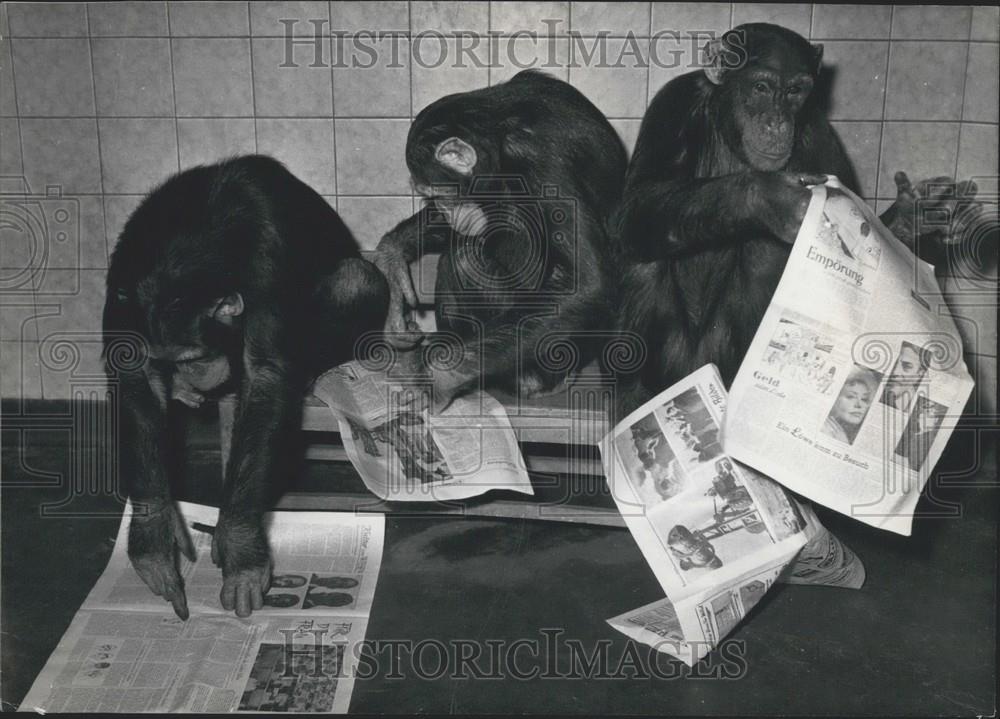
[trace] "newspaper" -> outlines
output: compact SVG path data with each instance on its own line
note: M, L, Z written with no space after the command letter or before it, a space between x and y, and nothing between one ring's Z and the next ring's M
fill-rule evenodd
M811 509L801 505L774 482L729 457L722 449L720 429L726 409L726 394L715 365L706 365L631 413L601 441L600 450L611 493L627 525L668 598L608 620L615 629L691 664L703 658L756 604L800 550L812 539L822 538L812 555L816 557L804 571L824 572L843 557L836 556L838 542L822 528ZM840 566L848 584L863 581L863 573ZM809 575L797 579L807 583Z
M186 622L176 616L170 604L152 594L132 568L126 554L130 506L126 510L110 562L20 706L20 711L53 712L347 712L379 571L384 537L383 515L278 512L268 515L269 533L275 569L271 588L265 598L265 607L244 620L223 609L219 601L221 575L210 559L211 535L219 510L195 504L177 503L199 554L195 563L179 558L191 615Z
M816 187L780 283L734 381L724 428L726 452L800 494L873 526L909 536L915 505L959 418L974 385L962 357L960 335L940 296L932 267L918 259L884 227L863 202L833 179Z
M352 361L330 370L317 379L312 392L330 407L337 419L347 455L370 491L384 500L409 501L444 501L465 499L495 489L506 489L530 495L533 491L521 452L505 410L496 399L484 392L478 391L458 397L441 413L431 414L427 406L425 390L393 384L385 373L364 368L360 363Z

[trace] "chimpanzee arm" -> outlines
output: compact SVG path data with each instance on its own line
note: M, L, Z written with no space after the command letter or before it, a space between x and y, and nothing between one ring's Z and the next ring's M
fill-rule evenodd
M378 246L379 252L392 251L398 252L405 262L412 262L429 253L441 253L448 249L450 230L438 211L427 205L407 219L401 222L383 237Z
M244 375L240 388L230 457L227 466L219 521L213 539L213 559L223 570L223 586L220 597L223 607L243 617L260 608L270 583L271 561L262 518L272 494L278 459L296 419L302 391L297 369L291 365L282 335L284 328L280 314L281 306L265 298L256 298L255 308L246 315L244 327Z
M670 82L655 97L644 117L626 182L625 199L617 217L617 232L635 259L648 260L680 255L738 241L749 236L770 233L787 242L793 241L810 196L796 173L734 171L713 177L700 177L706 163L732 164L725 157L721 139L712 135L714 125L709 98L712 89L701 73L689 73ZM821 182L821 176L806 176L805 181ZM719 153L719 159L700 157L706 153Z
M399 348L408 348L421 340L423 334L415 324L407 319L407 307L417 307L418 300L410 272L410 265L426 253L442 253L447 251L450 241L451 231L437 210L429 206L424 208L399 224L382 238L372 259L387 281L389 288L389 306L386 314L385 331L387 340Z
M128 554L138 574L154 593L171 602L177 615L186 620L189 614L174 551L175 545L193 562L195 558L193 546L181 519L171 500L165 459L167 379L147 364L145 369L118 373L121 409L119 452L122 483L132 503L133 513L129 529Z
M754 228L756 219L749 200L751 182L749 174L734 174L724 177L696 180L651 182L629 189L618 218L618 230L635 259L648 260L678 255L691 251L698 251L733 242Z

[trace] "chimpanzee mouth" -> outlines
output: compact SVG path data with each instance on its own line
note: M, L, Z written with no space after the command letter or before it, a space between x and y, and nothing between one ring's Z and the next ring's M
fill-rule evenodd
M787 163L791 155L791 150L779 152L770 152L756 148L747 143L745 146L751 159L752 164L756 165L758 164L765 165L772 169L779 169Z

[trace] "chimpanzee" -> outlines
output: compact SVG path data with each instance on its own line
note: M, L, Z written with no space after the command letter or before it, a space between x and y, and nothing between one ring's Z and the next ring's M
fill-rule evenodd
M629 256L619 326L642 335L647 344L646 362L636 375L624 377L619 412L625 412L707 362L716 363L726 384L732 380L769 303L810 200L809 184L823 181L825 174L835 175L853 192L859 191L853 169L812 90L820 71L823 49L789 30L772 24L754 23L737 27L706 46L707 68L672 79L653 99L642 122L615 227ZM903 172L896 174L899 199L881 218L899 238L913 245L912 207L917 195ZM950 194L923 198L955 209L959 202L969 205L976 191L974 183L963 183Z
M129 555L139 575L153 592L170 601L179 617L188 618L185 595L175 563L175 545L193 560L193 547L169 496L167 461L170 441L167 420L171 397L195 408L206 398L236 389L238 405L218 524L213 535L212 558L223 570L222 605L243 617L260 608L270 580L270 558L261 517L276 487L278 455L298 422L305 385L319 371L351 358L353 343L362 332L382 328L388 306L388 286L375 266L362 259L350 231L322 198L272 157L245 156L180 172L150 193L128 219L110 262L104 318L105 349L125 334L142 342L145 358L128 367L115 367L109 357L108 370L121 390L120 454L123 483L135 507L129 534Z
M437 325L463 345L452 369L432 368L435 404L439 408L480 382L529 395L553 390L572 370L596 356L599 339L587 331L613 329L611 301L618 253L612 245L606 223L619 200L628 159L623 144L599 110L571 85L540 72L527 70L500 85L443 97L419 112L409 132L405 155L415 190L427 199L425 207L384 236L374 259L389 280L391 296L387 328L390 340L399 347L415 345L422 335L404 321L405 306L417 304L408 264L425 253L441 252L435 289ZM554 356L563 350L576 355L574 363Z

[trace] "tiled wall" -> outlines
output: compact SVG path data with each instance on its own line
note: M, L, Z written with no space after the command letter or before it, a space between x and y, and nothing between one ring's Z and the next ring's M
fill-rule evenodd
M744 21L771 20L824 43L831 81L830 114L858 170L864 195L881 206L894 195L893 171L904 168L913 177L996 174L998 126L998 16L997 7L698 3L402 2L156 2L4 4L0 12L0 166L6 193L21 193L22 176L36 197L55 187L65 199L49 197L5 205L9 211L45 216L44 242L34 248L5 239L2 256L2 396L66 398L71 377L100 383L99 324L108 254L125 218L152 185L181 168L236 152L274 154L336 206L366 248L414 208L403 159L405 136L412 115L440 95L503 81L517 71L508 48L522 66L536 60L583 91L603 110L631 148L648 99L668 80L697 60L690 31L720 32ZM372 58L335 32L382 31L371 67L331 67L333 58L356 57L368 65ZM295 68L280 67L286 52L280 18L296 20ZM611 33L603 46L612 67L599 67L599 54L587 61L599 32ZM537 41L513 35L523 29L545 34L550 27L556 36ZM313 19L325 34L316 58ZM461 67L454 60L460 47L469 48ZM455 31L478 34L476 46ZM442 42L449 52L441 63Z

